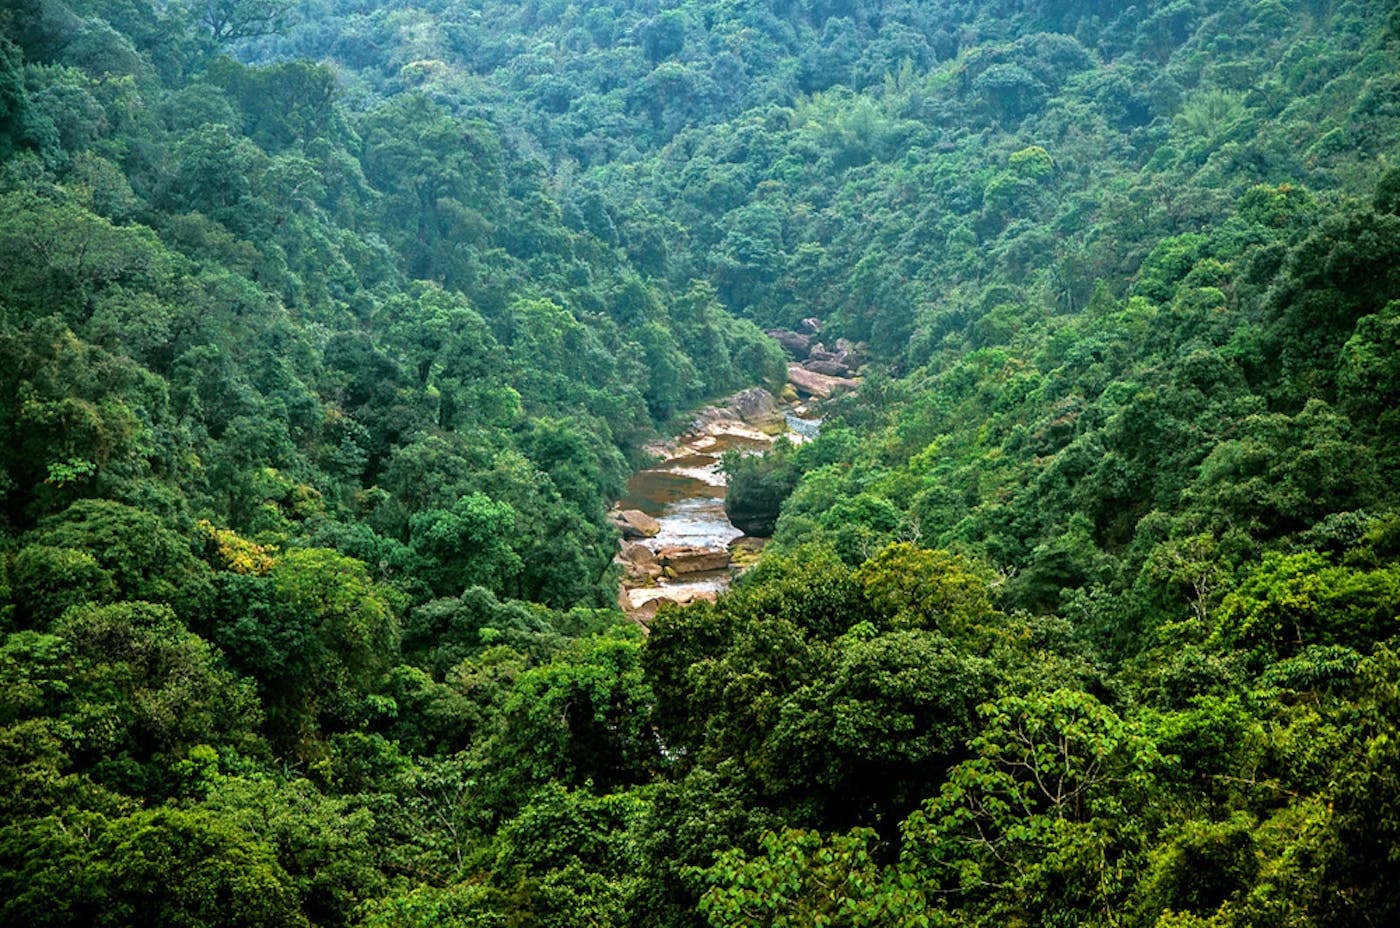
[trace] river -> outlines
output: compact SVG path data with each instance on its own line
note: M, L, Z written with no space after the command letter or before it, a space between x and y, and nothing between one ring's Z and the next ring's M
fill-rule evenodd
M719 422L699 436L688 437L664 461L632 474L618 509L637 509L657 520L661 528L657 535L634 542L654 552L677 546L733 551L734 547L761 548L764 539L743 539L743 533L730 523L724 509L726 483L719 462L726 451L760 453L778 438L737 422ZM625 608L637 610L654 600L690 601L716 595L727 587L739 569L732 565L724 569L662 577L649 586L625 580L621 600ZM799 443L815 436L821 420L808 417L805 405L789 404L782 406L788 439Z

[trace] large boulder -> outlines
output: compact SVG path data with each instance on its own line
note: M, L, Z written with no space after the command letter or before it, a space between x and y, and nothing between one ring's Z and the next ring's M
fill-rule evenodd
M657 553L657 557L662 567L677 575L722 570L729 566L731 558L729 552L724 549L713 549L695 546L668 546L660 549Z
M769 329L765 334L774 339L789 355L798 360L806 359L810 348L810 337L784 329Z
M722 430L722 424L742 423L764 432L779 431L784 427L785 421L782 411L772 394L760 387L755 387L729 397L722 406L706 406L697 414L688 431L688 435L699 436Z
M832 377L843 377L849 372L849 368L846 364L834 359L818 359L805 362L802 366L808 371Z
M659 579L664 571L653 550L639 544L624 543L619 559L623 566L627 579L644 584Z
M791 362L788 366L788 379L800 393L825 399L838 389L855 389L859 384L859 380L825 375L804 369L801 365Z
M624 539L633 539L653 537L660 533L661 527L658 521L642 511L634 510L615 510L610 515L612 520L621 533Z
M840 360L846 363L853 370L859 369L865 361L865 352L862 346L854 343L844 338L839 338L836 342L836 352Z
M760 387L755 387L737 394L730 398L725 408L736 418L746 424L761 428L780 424L784 422L783 414L772 394Z

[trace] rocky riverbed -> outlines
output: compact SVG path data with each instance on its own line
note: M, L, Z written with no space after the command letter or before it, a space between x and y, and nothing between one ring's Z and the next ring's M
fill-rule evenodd
M811 418L806 406L795 401L781 403L765 390L757 388L732 396L722 405L703 408L684 434L675 439L648 447L660 462L634 474L611 516L624 537L618 558L625 571L618 602L625 612L642 622L652 617L663 602L687 603L714 599L762 546L764 540L747 538L729 522L724 509L725 481L719 459L729 450L759 452L770 446L781 434L798 443L814 436L819 421Z

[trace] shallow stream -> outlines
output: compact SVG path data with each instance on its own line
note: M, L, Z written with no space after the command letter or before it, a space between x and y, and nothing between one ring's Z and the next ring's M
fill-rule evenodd
M724 430L710 439L702 439L676 456L632 474L618 508L638 509L658 520L662 529L657 536L635 542L655 551L677 544L723 550L744 535L728 521L724 508L726 481L719 464L724 453L733 450L757 454L771 445L773 438ZM731 569L660 579L655 586L628 590L633 609L657 598L683 599L698 593L720 592L728 586L735 570ZM815 435L821 420L801 418L791 407L784 407L789 437L796 441L808 440Z

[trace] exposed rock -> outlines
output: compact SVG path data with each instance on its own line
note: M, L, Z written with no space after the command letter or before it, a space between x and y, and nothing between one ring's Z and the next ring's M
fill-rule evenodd
M648 565L636 565L630 564L626 565L627 571L626 575L629 580L641 586L652 586L664 576L664 569L658 564L653 563Z
M822 373L828 373L828 369L834 369L833 365L840 365L843 369L837 376L858 369L864 362L863 352L860 347L846 339L842 338L836 341L834 350L821 343L811 344L808 354L808 359L803 367ZM819 366L814 366L812 362L825 362Z
M832 377L844 377L849 371L848 366L840 361L832 359L821 359L804 362L803 367L808 371Z
M730 563L730 555L727 550L688 546L670 546L660 549L657 553L658 560L665 570L676 575L726 569Z
M853 370L861 368L865 361L865 350L861 346L841 337L836 342L836 350L841 359Z
M616 510L609 514L614 523L619 529L625 539L631 539L653 537L659 534L661 528L657 520L639 510Z
M737 394L729 400L726 408L732 410L742 422L762 428L769 425L783 422L784 418L782 412L772 394L760 387L755 387Z
M673 437L652 440L642 445L640 451L650 458L662 461L669 459L679 453L679 447L680 443L678 438Z
M690 425L687 435L700 436L721 431L724 423L742 423L764 432L780 429L784 426L785 420L781 409L772 395L764 389L758 386L729 397L724 406L710 406L703 408ZM700 451L698 446L691 446Z
M810 336L800 334L784 329L766 329L766 334L776 340L785 351L795 359L800 360L807 358L810 347Z
M821 320L815 317L809 317L801 320L800 326L804 332L813 335L819 334L823 328L823 324Z
M855 389L860 383L855 379L825 375L804 369L801 365L791 362L788 366L788 379L800 393L821 398L829 397L836 389Z
M661 604L661 599L652 599L632 608L629 604L623 608L629 617L641 624L646 628L646 624L655 618Z
M697 602L716 602L718 595L715 591L683 589L664 591L653 589L627 591L619 598L619 604L624 611L635 620L649 620L654 618L660 607L666 604L673 604L682 606Z
M664 572L653 551L639 544L629 544L625 542L618 559L623 566L626 579L634 583L649 585L661 578Z
M705 590L696 590L680 589L655 598L649 601L659 605L670 603L683 606L696 602L717 602L718 595L715 591Z
M745 535L741 536L730 543L731 565L742 568L746 568L754 565L758 560L769 539Z

